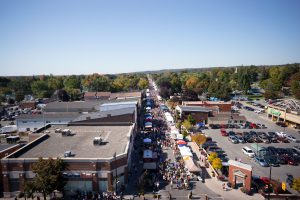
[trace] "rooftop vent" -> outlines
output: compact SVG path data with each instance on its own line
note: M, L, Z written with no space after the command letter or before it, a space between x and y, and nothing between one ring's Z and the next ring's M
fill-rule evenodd
M103 139L100 137L95 137L93 141L93 144L96 145L102 145Z
M71 151L65 151L64 153L64 157L71 157L72 155Z

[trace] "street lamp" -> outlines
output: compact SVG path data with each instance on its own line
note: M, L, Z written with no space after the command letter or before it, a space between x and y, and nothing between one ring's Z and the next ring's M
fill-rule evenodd
M117 171L116 158L116 151L114 154L115 168L116 175L115 176L115 192L117 196L117 181L118 183L117 175Z
M268 200L270 200L270 193L271 193L270 189L271 177L272 167L270 164L269 178L268 191L269 189L268 194Z

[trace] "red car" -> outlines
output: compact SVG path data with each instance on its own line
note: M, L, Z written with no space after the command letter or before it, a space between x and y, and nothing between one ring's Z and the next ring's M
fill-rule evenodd
M256 129L257 129L257 125L255 123L251 123L250 126L251 128Z
M299 164L291 157L287 155L283 155L281 156L283 160L284 160L290 165L294 165L294 166Z
M228 136L228 133L225 131L227 130L221 129L221 135L224 136Z

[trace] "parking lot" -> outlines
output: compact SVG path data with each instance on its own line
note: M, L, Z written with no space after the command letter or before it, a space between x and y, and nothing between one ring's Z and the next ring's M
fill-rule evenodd
M258 176L269 177L270 168L261 166L251 158L242 152L242 147L246 146L249 147L256 153L256 149L250 146L257 145L261 147L265 147L272 146L282 148L292 148L295 146L300 146L300 143L291 142L289 143L272 143L268 144L262 143L240 143L234 144L228 140L228 137L221 135L221 129L212 129L210 128L203 131L206 135L211 137L216 143L218 147L222 148L229 159L237 159L244 163L249 164L253 167L253 175ZM246 116L247 120L251 122L263 124L268 128L264 129L241 129L231 128L225 129L228 133L229 131L240 132L248 132L252 131L261 132L279 132L283 131L290 135L295 137L300 141L300 136L295 129L289 128L284 128L276 125L275 123L268 119L266 113L258 114L252 111L241 109L239 114ZM295 178L300 176L299 166L294 166L286 164L278 167L272 167L272 179L283 181L286 181L286 173L292 174Z

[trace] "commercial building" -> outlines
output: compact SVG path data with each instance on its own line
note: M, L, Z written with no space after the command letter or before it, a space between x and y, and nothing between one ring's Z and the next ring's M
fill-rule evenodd
M209 108L213 109L214 113L215 111L220 112L231 112L231 106L233 105L232 102L216 101L183 101L182 104L184 106L198 106L202 107Z
M190 115L195 119L197 123L200 122L208 123L208 117L211 116L212 116L212 111L214 111L210 108L207 108L199 106L176 106L176 109L179 113L179 115L182 120L185 119Z
M3 157L7 156L17 150L21 147L21 144L1 144L0 147L0 159L5 158ZM2 171L2 167L0 164L0 196L2 196L3 192L3 180Z
M63 161L67 164L67 169L63 173L67 181L65 188L65 192L71 195L76 193L76 191L85 192L91 192L116 191L116 185L119 191L121 186L126 184L128 176L128 169L131 164L131 156L132 142L135 132L135 123L120 123L116 122L105 125L99 123L100 125L91 124L83 125L83 121L81 125L73 124L69 124L69 126L61 125L54 125L47 129L47 134L42 134L36 139L15 152L9 155L1 160L2 172L3 175L4 197L10 197L15 195L24 190L24 184L25 180L34 178L34 174L31 170L31 166L41 157L45 159L61 157ZM56 129L69 129L73 134L69 136L64 136L60 133L56 133ZM101 144L94 144L95 138L101 138ZM67 157L65 157L65 152L70 152Z
M274 121L279 121L284 122L288 125L295 128L300 129L300 102L296 100L288 99L290 100L285 100L281 101L268 105L267 113L268 117L272 119Z

